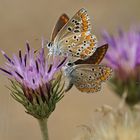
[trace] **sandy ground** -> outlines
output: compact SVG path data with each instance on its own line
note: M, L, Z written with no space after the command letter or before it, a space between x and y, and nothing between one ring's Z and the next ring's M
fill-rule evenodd
M71 16L78 10L82 7L84 7L87 9L90 16L93 27L94 34L96 34L100 41L100 34L103 29L106 29L110 32L116 32L117 28L120 27L127 29L130 25L139 24L140 20L140 12L139 8L140 2L139 0L96 0L58 0L60 1L52 0L39 0L41 1L33 0L0 0L0 48L6 51L10 56L13 52L17 52L19 48L20 49L24 49L26 39L27 40L36 48L40 48L40 38L43 36L49 39L52 29L56 21L60 14L64 12ZM94 116L97 116L94 112L95 108L100 106L103 104L108 104L114 106L118 106L119 100L111 91L105 83L101 91L97 94L92 94L88 95L80 93L77 89L73 88L57 106L56 110L51 116L48 123L49 127L50 140L72 140L79 128L76 126L83 124L90 123ZM41 138L37 122L35 119L28 115L24 112L24 108L10 97L8 89L4 86L8 84L7 80L4 76L0 76L0 87L1 91L0 96L0 140L40 140ZM4 60L2 56L0 56L0 65L2 65Z

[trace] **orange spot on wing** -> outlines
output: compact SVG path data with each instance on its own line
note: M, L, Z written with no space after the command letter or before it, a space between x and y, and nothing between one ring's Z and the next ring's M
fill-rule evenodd
M89 47L86 48L89 49L91 51L93 47L89 46Z
M86 16L85 18L82 18L82 21L86 23L88 23L87 20Z
M84 33L83 31L81 34L82 37L85 37L86 35L85 31Z
M85 37L87 38L85 39L90 40L91 39L91 35L89 35Z
M90 50L92 48L88 47L86 48Z
M85 53L81 53L80 55L81 59L84 59L87 55Z
M86 31L87 31L88 27L84 27L83 30Z
M103 81L106 79L103 75L100 79Z
M87 49L85 49L82 51L82 55L83 53L87 58L87 56L91 51Z
M87 22L83 22L82 24L85 28L85 26L88 27L88 23Z
M88 17L83 13L81 16L82 19L86 19Z
M91 39L90 40L91 43L95 42L95 40Z
M93 49L94 44L95 43L91 43L90 45Z
M83 88L77 87L77 89L78 89L82 92L88 92L86 93L91 92L96 92L100 91L96 88Z
M89 54L90 51L87 49L85 51L86 54Z

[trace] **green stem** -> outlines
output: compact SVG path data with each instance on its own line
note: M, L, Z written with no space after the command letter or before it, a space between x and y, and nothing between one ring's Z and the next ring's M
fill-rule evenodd
M47 120L48 119L38 119L38 120L40 127L40 128L42 135L43 140L49 140L48 133Z

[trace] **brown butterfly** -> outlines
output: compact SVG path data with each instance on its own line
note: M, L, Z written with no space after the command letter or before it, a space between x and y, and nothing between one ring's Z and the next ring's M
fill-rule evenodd
M99 64L101 62L105 55L108 49L108 44L105 44L100 47L98 47L94 53L86 59L84 60L78 59L80 60L75 61L74 64ZM52 33L51 40L51 41L55 41L54 40L58 33L69 20L69 19L68 15L64 13L64 14L61 15L57 21L57 22Z
M64 72L68 80L67 86L65 90L66 92L70 90L73 86L74 85L82 92L98 92L101 88L101 83L105 81L110 77L112 73L112 69L106 66L100 65L99 65L102 60L104 57L106 53L108 48L108 44L106 44L99 47L98 47L96 51L88 58L84 60L78 60L73 63L68 63L66 67L64 68Z
M108 78L110 78L112 74L112 69L110 67L102 65L86 64L77 64L79 65L75 65L68 67L64 70L65 74L68 79L68 84L66 88L65 89L66 92L70 90L74 84L76 88L82 92L92 93L97 92L101 90L101 86L102 82L104 82L108 80Z
M47 44L47 45L49 52L50 55L55 55L68 56L68 58L77 60L78 59L85 59L92 55L92 53L94 53L97 47L97 41L96 36L91 33L91 26L90 19L87 13L87 10L83 8L81 8L70 20L66 14L63 14L58 20L57 24L56 24L51 37L51 42Z

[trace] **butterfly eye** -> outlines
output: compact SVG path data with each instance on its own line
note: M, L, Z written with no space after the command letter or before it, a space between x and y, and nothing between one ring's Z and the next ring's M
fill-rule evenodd
M52 44L50 41L47 45L48 49L49 48L53 45Z
M66 64L69 66L72 66L74 64L70 62Z

